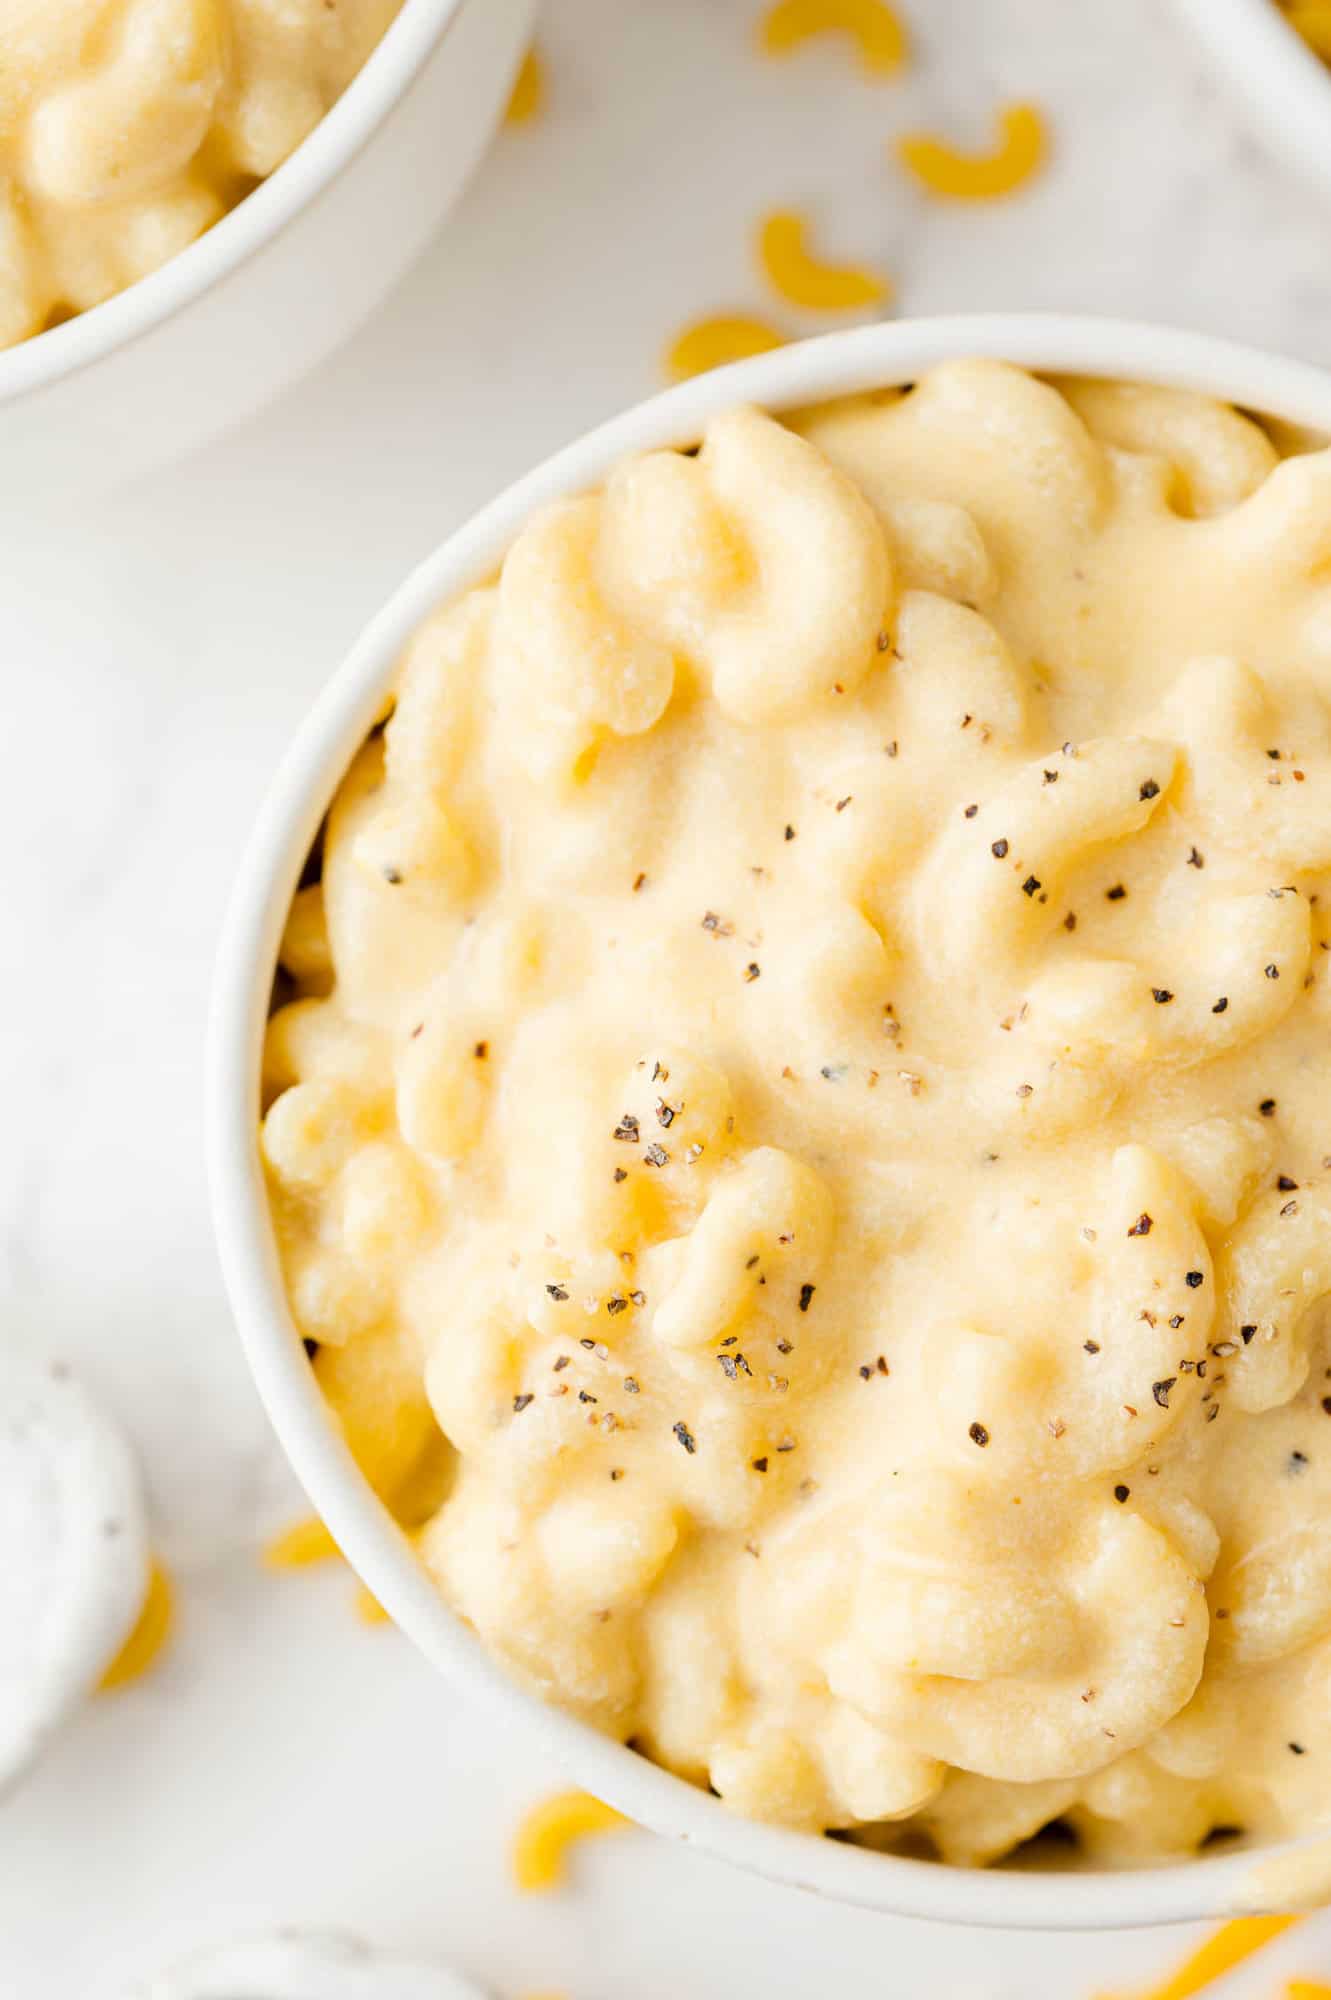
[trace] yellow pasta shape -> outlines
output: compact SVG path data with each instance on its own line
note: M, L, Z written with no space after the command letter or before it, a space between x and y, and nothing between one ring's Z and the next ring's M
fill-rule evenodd
M278 1570L306 1567L327 1560L340 1557L340 1551L330 1532L319 1518L312 1516L294 1524L271 1539L263 1548L262 1559L266 1567Z
M104 1672L98 1688L102 1691L113 1690L141 1677L149 1671L167 1643L174 1620L174 1606L171 1582L162 1564L154 1559L150 1571L144 1601L138 1620L119 1652Z
M519 1825L512 1852L513 1868L517 1887L524 1892L544 1892L558 1887L564 1879L567 1853L572 1844L587 1837L617 1831L632 1824L622 1814L585 1792L573 1790L550 1797L530 1810Z
M1165 1981L1142 1996L1142 2000L1189 2000L1242 1963L1249 1957L1300 1919L1294 1916L1239 1918L1223 1925L1200 1945Z
M1323 1982L1295 1979L1287 1983L1285 1990L1285 2000L1331 2000L1331 1985Z
M891 76L903 66L909 52L905 27L893 9L881 0L779 0L763 18L760 30L761 45L766 54L786 56L814 37L829 33L842 33L850 37L857 48L860 64L872 76Z
M545 70L539 50L533 45L527 50L513 87L506 112L506 123L513 125L530 122L538 116L544 107L546 92Z
M840 266L821 263L809 252L807 220L796 212L776 211L762 222L759 237L759 255L765 275L772 288L790 304L818 311L852 310L877 303L890 295L889 281L868 267L853 265Z
M692 322L670 342L665 359L666 372L675 380L683 380L742 359L766 352L786 344L787 336L759 318L740 315L716 315Z
M1000 198L1019 190L1040 170L1047 152L1047 135L1043 116L1034 104L1020 103L1005 107L1000 114L1000 145L991 152L977 155L963 152L928 133L906 134L897 141L897 156L922 186L941 198L960 201L980 201Z
M367 1625L391 1622L390 1615L366 1585L360 1585L355 1598L355 1607L358 1618Z
M1303 0L1303 4L1297 4L1289 9L1288 16L1291 25L1313 52L1326 61L1331 62L1331 4L1326 0Z

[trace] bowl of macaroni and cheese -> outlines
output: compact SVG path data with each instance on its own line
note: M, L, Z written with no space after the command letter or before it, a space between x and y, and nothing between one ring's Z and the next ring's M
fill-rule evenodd
M223 429L339 344L405 271L453 201L499 116L529 28L532 0L16 0L0 26L0 458L15 492L57 494L121 480Z
M489 1698L631 1817L783 1880L912 1915L1051 1926L1160 1921L1283 1900L1272 1856L1306 1852L1327 1814L1331 1467L1331 1097L1327 1085L1331 855L1331 383L1320 372L1199 337L1101 321L994 318L877 326L781 350L663 395L571 447L492 505L409 578L332 681L289 754L254 833L220 957L210 1068L211 1167L226 1276L260 1389L313 1502L377 1598L458 1687Z

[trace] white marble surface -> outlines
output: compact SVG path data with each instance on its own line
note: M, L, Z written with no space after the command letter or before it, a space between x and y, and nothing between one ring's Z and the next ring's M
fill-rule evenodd
M920 54L904 83L869 86L834 45L778 69L752 57L750 0L555 0L542 27L552 95L539 123L503 133L463 208L422 267L349 350L246 430L93 516L72 496L59 521L34 522L0 483L0 647L7 709L0 845L8 860L0 954L6 1017L0 1047L0 1268L4 1328L75 1358L122 1416L144 1455L159 1543L180 1582L179 1640L152 1679L89 1710L0 1814L0 1990L18 2000L105 2000L172 1955L276 1922L347 1923L403 1953L445 1952L503 1996L554 1986L578 2000L807 1994L1054 1999L1144 1977L1183 1942L1155 1935L1085 1942L940 1933L794 1898L636 1834L583 1855L572 1894L522 1904L506 1885L505 1841L519 1807L558 1781L521 1740L498 1741L391 1631L357 1624L345 1573L264 1574L255 1541L300 1508L235 1347L211 1248L200 1147L200 1039L218 914L251 812L290 729L362 620L409 564L500 483L595 420L656 386L663 340L697 311L765 305L748 246L755 215L778 203L811 207L829 253L883 260L896 276L898 311L1043 306L1153 316L1225 331L1317 359L1331 356L1330 215L1251 145L1161 0L906 0ZM887 164L883 141L908 121L943 120L978 141L996 97L1034 95L1054 117L1058 157L1038 189L1001 210L928 208ZM1331 1973L1331 1926L1277 1946L1272 1962ZM1274 1994L1273 1970L1238 1989Z

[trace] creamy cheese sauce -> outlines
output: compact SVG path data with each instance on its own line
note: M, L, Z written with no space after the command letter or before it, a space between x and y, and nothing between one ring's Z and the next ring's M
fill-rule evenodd
M185 247L294 151L357 72L401 6L401 0L0 0L0 346L16 343L117 293Z
M266 1050L264 1150L292 1311L354 1450L456 1608L524 1681L751 1815L985 1863L1059 1817L1106 1863L1190 1852L1221 1827L1268 1837L1322 1819L1331 1767L1331 1364L1320 1313L1331 1284L1327 887L1331 887L1331 454L1283 457L1258 423L1192 394L1035 378L979 360L783 422L743 409L714 422L697 454L653 453L530 522L492 585L439 612L409 649L391 718L359 755L328 816L319 876L295 899Z

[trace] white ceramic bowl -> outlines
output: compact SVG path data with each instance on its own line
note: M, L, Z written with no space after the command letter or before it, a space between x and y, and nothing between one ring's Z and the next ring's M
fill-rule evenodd
M127 290L61 325L0 353L0 515L7 506L118 485L223 430L312 366L347 336L408 268L455 199L499 118L530 31L534 0L408 0L363 69L298 150L240 204L193 244Z
M377 714L409 637L432 609L490 576L533 509L558 496L595 485L625 453L694 442L712 415L742 400L778 409L910 380L941 358L977 354L999 357L1039 370L1079 372L1189 387L1331 433L1331 375L1205 337L1093 319L994 316L885 324L793 345L673 389L621 416L555 456L488 506L411 575L359 640L301 729L272 786L245 856L220 950L210 1039L208 1091L210 1169L220 1250L231 1300L267 1410L312 1502L365 1582L397 1622L458 1688L488 1703L495 1723L528 1729L591 1791L656 1831L691 1842L759 1873L845 1901L921 1917L997 1925L1085 1928L1184 1920L1252 1906L1253 1853L1217 1855L1158 1870L1063 1873L961 1870L874 1852L741 1819L716 1800L515 1686L438 1594L402 1535L361 1477L323 1404L285 1300L264 1191L257 1140L261 1049L280 935L307 854L335 788Z
M1245 107L1249 124L1275 152L1325 195L1331 196L1331 72L1286 21L1274 0L1174 0L1179 13L1208 50L1213 65Z

